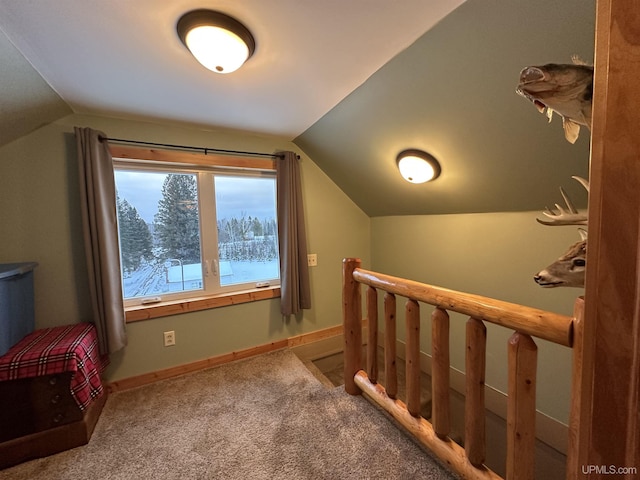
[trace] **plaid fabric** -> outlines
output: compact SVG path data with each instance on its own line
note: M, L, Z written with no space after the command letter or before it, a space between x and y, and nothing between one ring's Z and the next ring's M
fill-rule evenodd
M70 385L71 393L80 409L84 410L94 399L102 395L103 391L100 374L106 365L100 357L95 326L90 323L80 323L73 325L37 330L26 336L9 350L6 354L0 357L0 381L28 378L65 372L75 372L72 376Z

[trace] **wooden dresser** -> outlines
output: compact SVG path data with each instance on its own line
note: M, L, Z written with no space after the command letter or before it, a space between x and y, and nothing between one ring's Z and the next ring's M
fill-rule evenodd
M100 375L104 365L98 354L95 327L91 324L83 323L74 325L37 330L28 335L0 358L0 468L4 468L32 459L56 453L88 443L106 400L106 392L102 387Z

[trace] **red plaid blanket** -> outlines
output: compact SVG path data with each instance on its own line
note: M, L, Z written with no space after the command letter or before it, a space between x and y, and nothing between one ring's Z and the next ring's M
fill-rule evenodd
M90 323L80 323L73 325L37 330L28 335L15 345L4 355L0 357L0 381L19 379L65 372L75 372L72 376L70 387L72 396L82 411L96 398L103 394L103 390L100 375L106 364L102 362L98 349L96 330L94 325Z

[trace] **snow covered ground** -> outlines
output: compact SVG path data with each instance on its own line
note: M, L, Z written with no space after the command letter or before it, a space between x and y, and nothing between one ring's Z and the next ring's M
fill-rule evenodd
M152 296L167 293L202 289L202 277L196 273L202 271L201 264L184 265L184 289L182 279L182 270L180 266L169 267L169 276L163 263L143 265L137 270L127 275L123 280L124 298L130 298ZM274 260L262 262L238 261L220 262L221 285L225 286L243 283L252 283L279 278L279 260Z

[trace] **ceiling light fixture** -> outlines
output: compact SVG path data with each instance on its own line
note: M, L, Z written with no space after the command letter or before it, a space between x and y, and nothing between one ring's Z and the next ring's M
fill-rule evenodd
M441 172L441 168L437 160L431 155L423 151L414 149L408 149L399 153L396 160L399 170L404 179L412 183L424 183L433 180L439 176Z
M230 73L240 68L255 51L255 41L250 31L241 23L235 19L221 12L204 9L199 9L187 13L180 18L177 24L177 31L181 40L199 62L208 69L217 73Z

